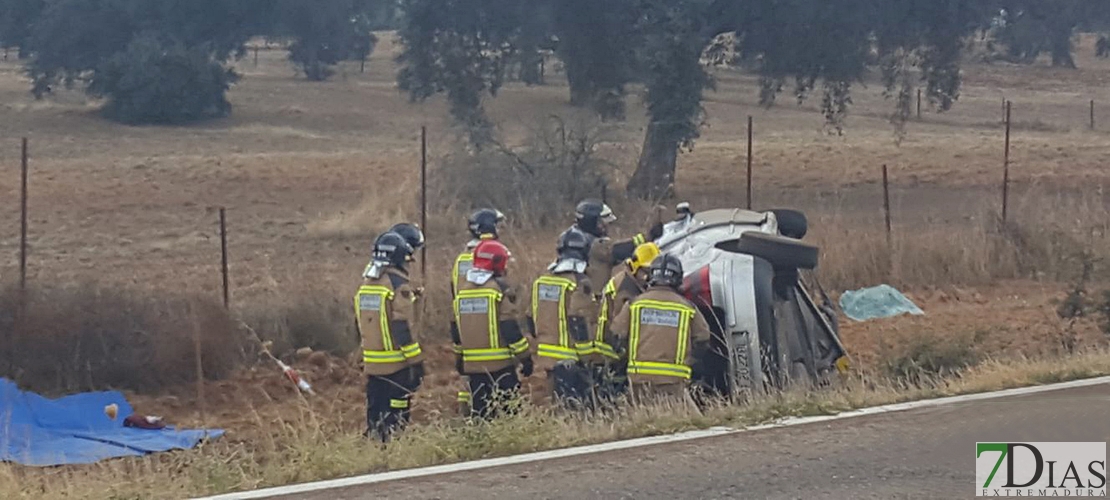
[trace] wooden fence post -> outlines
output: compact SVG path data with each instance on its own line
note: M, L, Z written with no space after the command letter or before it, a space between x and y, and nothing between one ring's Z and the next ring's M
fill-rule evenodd
M750 114L748 117L747 140L747 146L746 193L746 209L751 210L753 206L753 118Z
M1011 103L1007 100L1005 115L1005 138L1004 161L1004 171L1002 191L1002 209L1001 216L1003 224L1007 223L1008 211L1009 175L1010 155L1011 119Z
M224 207L219 207L219 224L221 247L221 269L222 281L223 303L226 309L230 309L230 294L229 275L228 252L226 221L226 211Z
M21 141L21 192L20 199L21 213L20 218L21 222L20 229L20 255L19 259L20 273L20 285L21 293L26 290L27 272L27 257L28 249L27 245L28 223L28 188L29 166L29 143L28 138L24 137Z

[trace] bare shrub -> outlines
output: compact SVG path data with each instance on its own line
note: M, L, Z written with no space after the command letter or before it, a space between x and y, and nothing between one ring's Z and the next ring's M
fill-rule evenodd
M357 348L359 341L354 322L352 302L339 299L334 293L321 291L304 290L297 294L254 301L243 315L244 322L252 327L264 341L273 341L271 351L278 356L287 356L299 348L308 347L315 351L325 351L338 356L346 356Z
M52 394L113 388L148 392L195 380L194 333L201 336L202 359L205 378L219 379L227 376L244 361L246 349L245 336L221 305L203 299L166 293L138 293L86 282L75 286L27 290L24 312L20 314L20 293L14 286L0 291L0 336L11 341L0 360L1 374L32 390Z
M936 378L949 376L965 368L976 365L981 359L972 336L943 337L927 335L919 335L900 343L895 347L887 347L880 354L881 359L880 364L883 374L896 380L914 384L919 384Z
M482 206L493 206L537 226L547 226L557 220L561 222L574 203L587 196L600 197L603 184L613 166L597 154L599 144L605 136L605 129L595 121L568 121L553 114L533 128L522 146L511 146L496 141L492 147L477 153L458 153L445 158L441 174L445 184L439 187L466 209Z

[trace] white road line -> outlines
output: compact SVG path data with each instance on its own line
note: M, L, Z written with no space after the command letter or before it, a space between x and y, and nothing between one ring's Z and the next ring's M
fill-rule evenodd
M244 500L268 498L407 479L569 457L700 439L717 436L816 423L872 415L946 405L1041 393L1110 383L1110 377L1097 378L1046 385L894 404L867 408L830 415L807 417L791 417L776 422L739 429L718 427L669 435L650 437L585 446L444 465L379 473L353 477L206 497L197 500Z

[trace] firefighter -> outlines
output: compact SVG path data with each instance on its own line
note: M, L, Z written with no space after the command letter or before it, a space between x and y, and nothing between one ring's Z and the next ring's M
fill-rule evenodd
M585 274L589 253L590 240L587 235L578 231L567 231L560 236L557 245L557 258L548 268L548 272L535 280L532 289L531 313L529 326L536 343L535 352L539 366L546 376L544 398L552 396L557 403L570 408L580 408L592 402L590 372L580 361L580 349L591 347L589 323L595 313L592 286Z
M468 219L468 229L471 235L471 239L467 244L465 250L456 257L452 270L451 283L452 298L453 300L459 283L465 280L466 273L472 266L474 248L483 240L491 239L495 240L499 238L498 231L499 227L505 220L504 214L496 209L488 208L483 208L472 213ZM470 413L471 393L467 390L458 391L457 399L460 413L465 415Z
M580 230L591 237L591 246L587 274L594 283L606 283L611 278L614 267L633 256L636 247L647 242L657 240L663 233L662 212L664 208L658 207L654 210L652 224L647 234L641 233L629 239L614 241L608 236L608 226L617 220L611 209L604 203L598 200L588 199L577 204L574 225L570 230Z
M656 397L673 397L692 403L688 391L695 361L709 355L711 332L702 314L677 291L683 280L682 264L675 256L663 255L654 260L650 267L648 278L649 287L645 292L624 306L613 322L613 330L619 338L618 342L627 359L627 375L634 402Z
M506 280L507 268L511 255L508 249L499 241L488 239L480 242L473 251L473 265L459 285L453 304L454 317L451 334L457 354L457 368L468 380L471 397L471 415L483 418L493 418L499 411L497 403L518 393L521 381L516 372L518 364L524 377L531 376L534 365L529 350L529 340L524 337L519 323L518 300L514 290Z
M378 237L374 245L373 260L364 272L364 280L355 297L356 320L362 348L364 371L367 375L367 433L387 442L393 432L407 425L411 410L411 396L420 385L423 374L423 352L411 328L417 296L410 284L405 265L411 258L413 249L400 234L388 232Z
M395 233L403 237L413 250L412 254L405 260L410 263L415 261L415 254L423 248L426 243L424 234L418 225L410 223L398 223L391 227L387 232ZM422 298L424 293L424 288L423 284L410 277L410 283L418 298Z
M405 259L409 263L415 262L415 254L424 247L426 243L424 234L417 224L409 223L398 223L391 227L388 231L402 236L412 249L412 253ZM410 276L410 285L417 299L414 305L414 311L421 312L420 303L424 296L424 287L422 282ZM421 332L424 326L422 314L417 314L412 326ZM424 375L422 363L414 368L417 372L412 381L416 382L421 381ZM410 392L414 394L419 387L409 387Z
M610 328L614 316L620 312L626 304L644 292L647 286L649 265L660 255L660 248L654 243L646 243L636 247L633 256L625 261L616 271L603 290L595 331L595 342L611 349L614 343L613 332ZM599 398L608 402L624 391L626 380L623 363L609 363L602 366L603 370L594 374Z

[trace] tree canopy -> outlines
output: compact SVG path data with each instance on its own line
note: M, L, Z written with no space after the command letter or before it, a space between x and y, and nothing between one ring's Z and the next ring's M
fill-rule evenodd
M375 22L374 16L375 8L380 2L372 0L278 0L278 32L293 37L293 42L289 48L289 57L305 74L310 81L322 81L328 79L334 72L334 66L341 61L362 59L369 56L377 41L371 30Z
M973 34L986 38L1011 61L1027 63L1046 53L1057 66L1073 66L1074 34L1078 29L1110 30L1110 2L1099 0L704 0L0 0L0 47L18 48L39 97L58 85L82 85L93 95L105 97L108 117L134 123L187 121L225 115L231 108L224 95L238 77L227 66L251 35L289 38L290 60L311 80L328 79L338 61L364 59L375 49L374 29L397 27L402 46L397 77L399 86L415 102L444 93L452 116L466 131L476 149L493 141L493 127L482 105L512 77L530 84L542 83L544 55L552 51L565 67L570 104L590 109L604 120L623 120L630 86L643 86L642 101L650 119L639 164L628 189L638 196L659 196L671 190L678 153L694 145L703 122L702 93L714 86L704 62L706 55L731 54L731 63L759 75L761 104L772 107L785 90L798 102L817 94L830 131L841 132L851 106L851 88L870 74L878 75L892 104L890 118L898 133L910 112L911 96L920 88L938 110L947 110L959 99L961 58ZM1099 53L1110 54L1105 35Z
M0 46L6 50L13 48L18 48L18 55L21 59L27 57L28 53L27 43L31 36L33 26L45 7L46 0L1 0L0 5Z
M714 85L700 59L713 43L731 43L738 63L751 68L761 77L761 102L770 107L789 84L794 98L801 102L817 89L828 125L839 131L851 103L851 86L876 68L894 105L891 120L898 125L908 116L911 93L920 86L937 109L948 110L959 97L962 43L997 12L992 0L600 0L546 0L522 3L505 0L407 1L402 4L405 20L402 30L405 47L399 81L415 101L440 93L447 93L453 115L465 126L487 127L481 97L484 91L494 95L502 83L504 62L517 56L522 26L521 4L553 14L547 29L557 41L557 53L566 65L571 103L592 107L604 118L623 117L625 86L633 81L645 85L644 101L650 120L639 164L629 188L633 194L650 198L670 191L678 151L693 146L702 122L702 92Z
M243 54L245 41L255 35L290 36L290 59L312 80L327 79L337 61L368 57L377 41L370 29L395 23L396 5L389 0L0 0L0 45L19 48L20 57L29 57L26 66L36 96L41 97L59 85L83 87L90 95L105 98L105 116L128 123L176 123L223 116L232 110L225 93L239 77L228 68L229 59Z
M105 113L111 118L130 123L174 123L226 115L231 110L224 93L237 78L223 63L240 50L250 33L250 9L247 1L203 0L56 0L49 3L37 22L28 44L32 57L27 66L35 94L40 97L56 85L84 84L90 94L106 98Z

